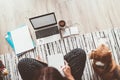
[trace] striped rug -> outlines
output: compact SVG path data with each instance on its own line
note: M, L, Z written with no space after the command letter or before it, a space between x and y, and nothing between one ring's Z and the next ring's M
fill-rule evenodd
M9 71L9 75L4 78L4 80L22 80L20 76L17 68L17 64L20 59L27 57L34 58L39 55L41 56L44 61L46 61L46 56L48 55L61 53L65 55L66 54L73 49L77 48L81 48L85 50L87 55L88 53L89 55L89 51L91 51L91 50L96 48L99 39L104 38L107 40L107 44L108 44L112 52L113 57L117 64L120 64L120 29L118 28L114 28L116 29L111 29L103 31L98 32L94 32L86 34L76 35L65 38L61 40L46 44L42 45L35 46L37 47L32 51L27 52L23 55L19 57L18 58L14 52L13 53L9 53L4 55L1 55L0 58L6 66L6 67ZM94 72L92 67L91 62L87 56L87 59L86 66L84 72L84 73L82 77L82 80L103 80L99 78Z

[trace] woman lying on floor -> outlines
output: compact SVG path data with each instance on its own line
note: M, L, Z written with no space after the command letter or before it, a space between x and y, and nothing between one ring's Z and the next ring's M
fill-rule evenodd
M61 79L60 80L64 80L65 80L65 77L64 79L57 69L50 67L49 68L47 64L42 62L35 59L29 58L24 58L20 60L18 64L18 69L23 80L50 80L50 78L49 79L50 75L48 75L50 73L53 71L55 73L57 73L53 76L52 74L52 77L56 77L57 79L51 79L52 80L59 80L59 79L57 78L59 77L61 77ZM63 67L63 71L65 75L66 79L67 79L70 80L81 80L81 77L83 73L85 65L86 59L86 54L84 50L78 48L76 49L75 49L70 52L64 56L64 59L67 61L68 65L65 65L64 69ZM46 78L45 73L47 70L47 73L48 76Z

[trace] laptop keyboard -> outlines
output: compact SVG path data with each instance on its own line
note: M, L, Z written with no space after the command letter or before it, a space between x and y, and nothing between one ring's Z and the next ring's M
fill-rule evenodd
M37 39L50 36L56 34L60 33L59 32L58 27L56 26L48 28L47 29L39 30L35 32L36 36Z

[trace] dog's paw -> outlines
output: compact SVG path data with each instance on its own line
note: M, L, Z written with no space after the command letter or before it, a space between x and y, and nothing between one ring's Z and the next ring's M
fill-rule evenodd
M4 76L8 75L9 72L8 71L5 67L2 72L2 73Z

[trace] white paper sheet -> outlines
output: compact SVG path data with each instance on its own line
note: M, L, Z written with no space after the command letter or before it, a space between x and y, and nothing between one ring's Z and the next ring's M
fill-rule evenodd
M29 31L28 26L24 25L26 26L23 26L19 28L12 31L11 30L11 35L13 42L16 54L21 53L34 48L33 42L30 35Z
M53 54L55 55L51 55L47 56L48 60L48 65L56 68L59 69L62 67L60 66L64 66L64 59L62 54Z
M70 34L72 35L79 34L79 32L78 27L74 26L75 27L70 27Z
M47 56L48 62L48 66L54 67L59 70L62 75L64 76L63 71L61 69L62 66L64 66L64 59L63 54L55 54L53 55L49 55Z

